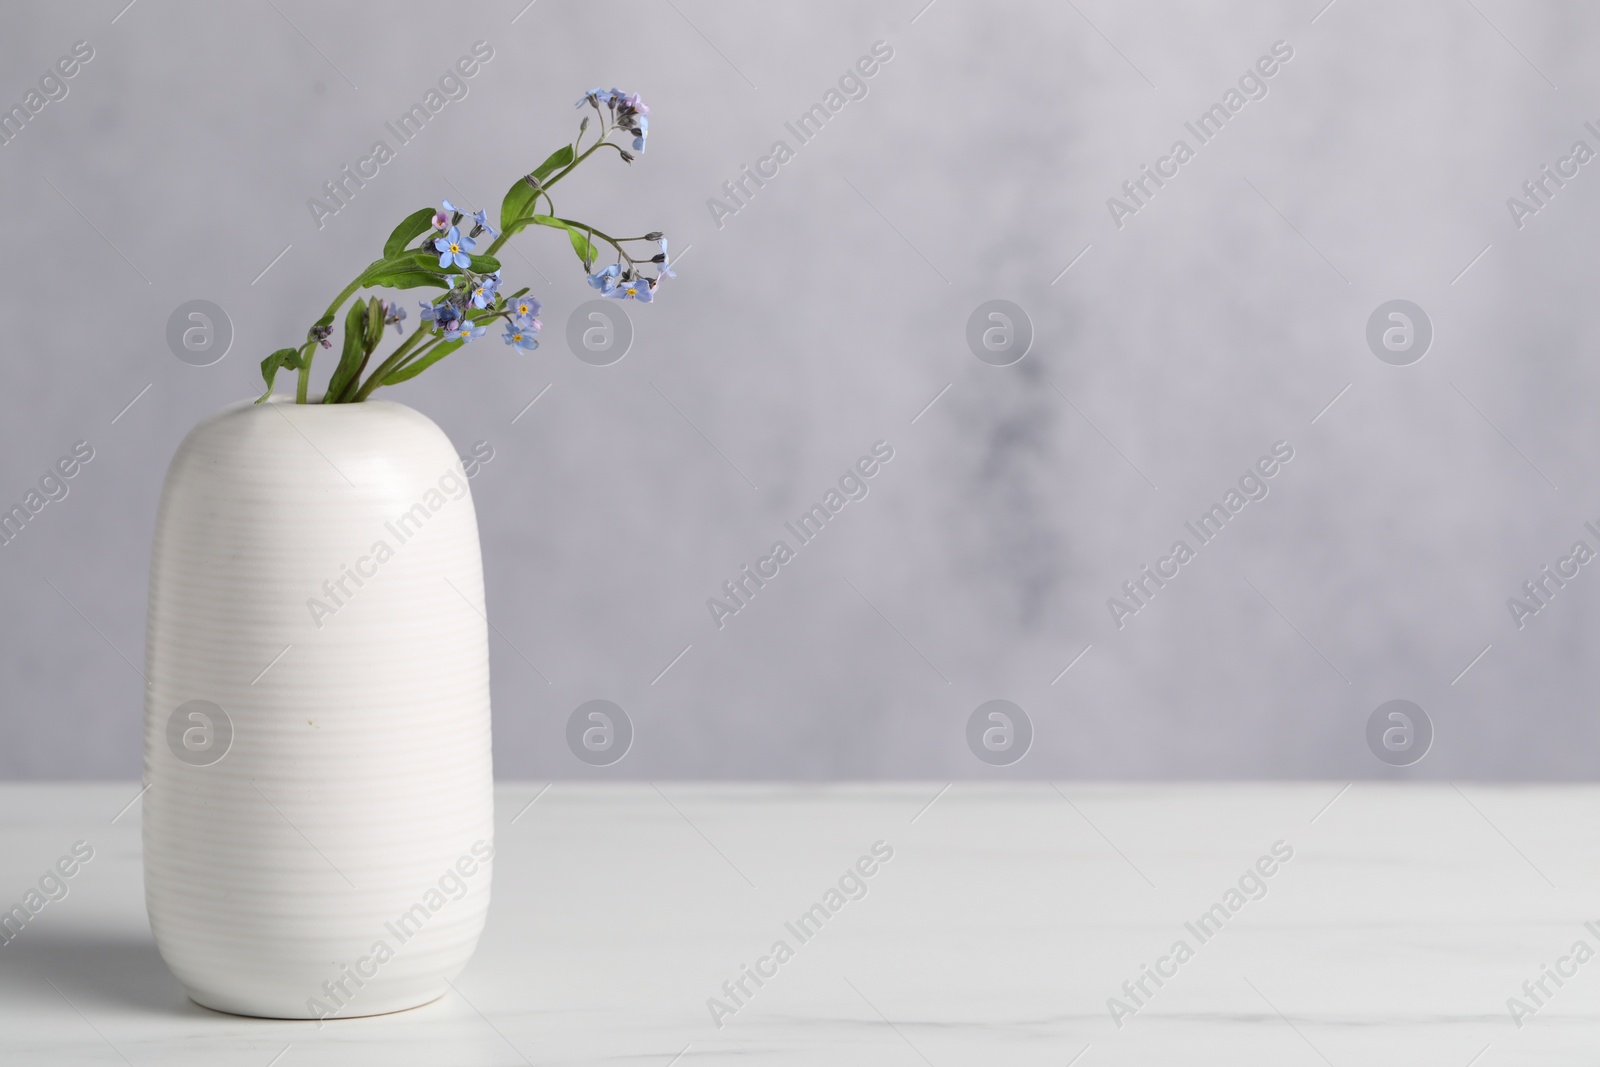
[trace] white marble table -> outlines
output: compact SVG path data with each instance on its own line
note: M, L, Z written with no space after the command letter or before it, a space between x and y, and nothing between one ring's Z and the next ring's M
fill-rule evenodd
M252 1020L214 1013L188 1003L156 952L143 911L137 802L135 784L0 784L0 909L8 908L79 840L95 855L0 953L0 1064L327 1065L701 1064L1052 1065L1252 1064L1466 1066L1594 1063L1600 1051L1600 960L1559 962L1579 939L1600 950L1600 867L1600 788L1358 783L1175 785L989 783L856 785L556 784L501 785L495 896L483 945L451 996L413 1012L323 1024ZM851 899L803 942L788 927L880 840L894 850ZM1202 941L1190 927L1281 840L1293 858L1263 862L1265 895L1244 903ZM706 1002L758 961L781 938L794 951L717 1026ZM1575 972L1519 1028L1506 1004L1547 965ZM1136 1003L1121 988L1148 964L1172 974ZM1106 1002L1115 995L1136 1011L1116 1025ZM1193 958L1162 961L1180 938Z

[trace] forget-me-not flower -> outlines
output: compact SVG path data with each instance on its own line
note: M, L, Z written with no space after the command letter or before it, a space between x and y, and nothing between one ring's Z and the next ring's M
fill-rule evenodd
M608 297L618 299L635 299L642 303L650 303L653 298L653 290L648 279L641 277L635 277L625 281L617 283L615 287L604 294Z
M434 247L440 253L439 268L447 268L452 265L464 269L470 267L471 261L468 254L477 244L471 237L461 234L457 226L451 226L447 234L435 240Z
M404 328L401 324L408 314L403 306L397 302L385 302L383 306L384 321L385 325L394 325L398 333L403 333Z
M604 294L609 295L617 284L617 278L621 272L620 264L612 264L601 270L589 275L587 279L589 285L599 290Z
M472 285L470 299L474 306L480 309L486 308L493 303L500 280L497 273L482 276Z
M527 295L511 300L508 305L514 323L535 330L539 329L537 316L542 306L538 300Z
M658 257L652 257L658 268L658 278L662 276L676 278L675 272L670 266L670 259L668 253L668 239L664 235L658 239L658 243L660 251Z
M463 310L450 302L441 302L434 305L424 303L421 318L425 321L432 321L438 329L446 331L455 329L463 320Z
M531 327L508 322L503 337L503 343L528 351L538 348L538 339L533 335L537 327Z

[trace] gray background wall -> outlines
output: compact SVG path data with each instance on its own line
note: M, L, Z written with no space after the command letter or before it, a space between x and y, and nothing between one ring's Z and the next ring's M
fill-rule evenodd
M1590 164L1519 230L1505 202L1600 120L1599 11L1575 2L1016 3L534 3L334 5L278 0L219 5L110 2L9 8L0 47L0 102L15 103L79 39L95 56L0 154L6 214L0 497L11 503L80 438L97 457L0 555L0 774L20 778L137 776L147 561L163 470L189 426L258 388L258 358L294 338L404 213L444 195L495 208L506 184L570 135L581 90L612 84L644 94L654 123L648 153L632 168L599 164L561 190L561 209L630 232L663 228L685 258L655 306L631 308L638 339L624 361L602 369L579 362L562 341L567 315L590 295L564 241L532 233L506 265L546 301L544 347L520 356L490 339L387 395L433 416L463 450L488 440L496 456L476 479L494 637L496 768L501 777L881 777L1587 776L1597 747L1591 631L1600 617L1600 567L1587 567L1519 631L1505 601L1600 519L1592 334L1600 164ZM896 457L837 522L720 632L704 603L880 438ZM495 51L469 89L319 231L305 203L480 38ZM1144 610L1117 629L1105 602L1280 439L1295 458ZM739 214L717 228L705 204L880 39L895 57ZM1268 87L1119 230L1105 204L1280 39L1295 51ZM565 749L566 716L591 696L618 701L639 731L626 760L594 771ZM1437 737L1424 761L1394 772L1367 750L1367 716L1397 696L1426 708ZM1003 369L976 360L963 337L969 314L991 297L1021 304L1037 334L1027 358ZM1017 701L1037 733L1023 761L996 771L967 751L966 718L991 697ZM218 302L236 330L227 358L201 369L175 359L164 338L169 313L195 297ZM1437 334L1425 359L1403 368L1379 361L1364 340L1373 309L1396 297L1420 304Z

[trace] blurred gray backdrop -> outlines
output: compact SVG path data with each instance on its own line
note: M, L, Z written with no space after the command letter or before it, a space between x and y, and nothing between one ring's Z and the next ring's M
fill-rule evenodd
M1308 0L1274 3L926 3L499 0L474 5L99 2L9 7L0 41L0 105L38 106L0 148L6 227L0 504L16 503L80 440L95 456L0 552L0 775L30 779L137 776L148 556L160 486L174 448L202 416L259 390L258 359L295 339L404 214L443 197L496 211L506 184L572 135L577 97L593 85L640 92L651 106L650 148L631 168L598 158L559 190L564 212L668 233L681 264L652 307L629 306L636 340L620 363L589 366L566 346L567 317L593 294L558 234L526 234L506 271L546 301L543 347L522 355L488 338L386 396L424 410L467 452L486 441L494 457L475 478L492 622L496 768L501 777L1587 777L1594 763L1600 567L1571 562L1575 541L1600 550L1593 344L1600 167L1573 149L1600 150L1600 10L1578 2ZM719 630L707 604L879 440L894 450L869 489ZM306 202L357 160L479 40L493 51L464 89L320 228ZM563 739L568 714L593 697L624 707L637 733L626 759L600 770L577 761ZM1031 750L1007 768L989 767L968 746L969 717L991 699L1012 700L1032 723ZM197 368L168 348L168 316L195 298L224 308L235 335L225 359ZM1433 727L1427 757L1399 771L1374 756L1368 718L1389 699L1414 701ZM1023 308L1034 336L1020 362L980 361L967 338L974 309L996 298ZM1208 544L1187 529L1281 441L1294 453ZM879 42L893 55L803 146L788 130ZM1396 319L1398 353L1368 342L1369 318L1392 299L1420 307L1433 336L1423 357ZM731 215L707 205L781 139L795 154ZM92 57L50 77L79 41ZM1143 567L1178 567L1158 589ZM1195 558L1162 565L1180 539Z

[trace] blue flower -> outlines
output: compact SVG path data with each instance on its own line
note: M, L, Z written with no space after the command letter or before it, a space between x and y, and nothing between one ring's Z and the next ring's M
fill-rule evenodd
M542 306L538 300L530 296L525 295L509 301L508 307L512 316L511 321L516 324L534 330L539 330L539 325L537 316Z
M657 264L658 268L658 278L662 276L676 278L675 272L670 266L670 259L668 255L668 239L663 235L658 242L660 253Z
M640 98L638 94L624 95L613 89L617 96L613 97L616 114L616 125L634 134L633 149L637 152L644 152L648 130L648 107Z
M574 106L581 107L589 103L594 103L610 105L621 94L617 89L606 90L598 87L588 91Z
M535 350L538 346L538 341L534 334L538 327L535 319L535 324L531 327L508 322L503 337L504 343L527 351Z
M604 294L608 297L619 299L635 299L642 303L650 303L653 298L653 289L649 279L642 277L635 277L625 281L617 283L615 287Z
M500 281L500 276L496 273L479 277L470 289L470 299L474 306L480 309L486 308L493 303Z
M485 210L480 209L473 213L474 225L472 233L474 234L485 231L489 233L491 237L498 237L500 232L489 224L487 214Z
M456 328L463 320L463 310L447 301L443 301L432 306L423 301L422 306L421 320L429 322L433 322L438 329L448 331Z
M475 248L476 242L469 236L462 235L457 226L451 226L447 234L435 240L434 247L440 253L439 268L447 268L452 265L464 269L468 268L471 262L467 253Z
M444 338L448 341L461 340L464 344L475 338L481 336L487 332L487 326L475 325L469 320L463 317L456 321L451 328L446 331Z
M588 276L587 281L590 286L599 290L606 295L610 295L617 284L617 278L621 271L620 264L613 264Z
M403 334L402 322L406 317L406 310L397 302L385 302L383 306L384 316L384 323L394 325L398 333Z

